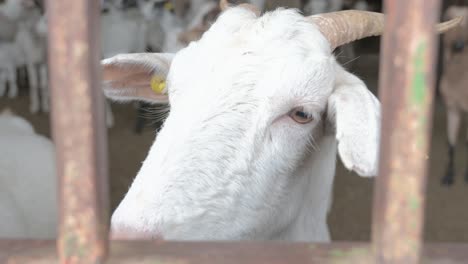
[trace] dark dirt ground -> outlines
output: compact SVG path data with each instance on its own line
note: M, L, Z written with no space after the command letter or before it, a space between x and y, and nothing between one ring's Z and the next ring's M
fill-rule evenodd
M444 172L447 159L445 120L444 107L437 98L434 116L434 125L432 143L429 162L430 166L427 191L427 203L425 233L426 240L434 242L444 241L463 242L468 242L468 184L463 181L463 175L468 158L466 151L464 138L466 134L462 129L456 155L457 175L455 184L449 188L440 185L440 179ZM136 135L133 131L136 115L136 111L132 104L113 104L112 108L115 118L115 126L108 130L110 163L111 205L114 209L124 195L137 172L154 138L155 133L149 127L140 135ZM371 205L374 180L359 177L348 171L338 162L336 178L334 188L334 200L329 220L333 240L366 240L370 239ZM27 90L23 88L18 98L11 100L4 98L0 98L0 110L7 106L11 108L18 114L31 121L38 132L46 135L50 135L48 114L31 115L28 110L29 99L27 95ZM373 92L377 90L378 56L374 54L357 54L361 57L356 60L352 71L362 78Z

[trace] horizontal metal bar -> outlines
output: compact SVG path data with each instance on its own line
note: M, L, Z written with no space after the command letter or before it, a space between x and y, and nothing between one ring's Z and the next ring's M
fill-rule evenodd
M113 241L110 248L111 254L107 263L152 263L165 264L182 263L186 264L193 263L266 263L270 264L281 263L372 263L371 243L347 242L334 242L330 244L291 243L281 242L177 242L155 241L133 241L129 242ZM0 263L33 263L37 264L46 263L58 263L55 241L9 240L0 240ZM422 263L467 263L468 257L468 244L441 243L437 244L428 244L424 246L423 251Z

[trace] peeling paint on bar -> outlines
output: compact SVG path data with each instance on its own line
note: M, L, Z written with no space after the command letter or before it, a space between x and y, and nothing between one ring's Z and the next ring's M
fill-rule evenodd
M379 88L382 105L382 130L379 175L376 182L376 186L373 213L373 242L374 262L379 263L419 263L422 244L427 164L427 154L429 150L430 122L432 113L434 74L434 52L436 45L436 37L433 25L438 21L440 0L385 0L386 17L385 32L383 36Z
M49 0L47 4L49 23L49 53L52 108L52 129L57 151L57 168L60 184L60 216L59 237L57 243L58 253L61 263L102 263L107 253L108 208L107 157L106 159L107 143L104 117L103 96L98 83L100 71L99 58L99 20L99 1L92 0L72 1L61 1Z
M415 107L420 107L425 102L427 85L426 83L425 68L426 61L425 60L425 55L427 51L427 42L423 40L418 45L414 55L413 62L414 74L412 83L411 87L412 95L412 102Z
M411 89L412 94L411 98L413 106L413 111L420 113L416 123L418 127L420 137L417 138L416 145L419 148L426 148L424 138L424 132L426 128L427 122L427 117L424 113L426 109L424 105L428 98L430 91L432 91L428 86L426 79L426 75L425 66L427 63L425 58L425 54L427 54L427 48L428 44L426 39L420 40L415 52L414 51L413 66L414 71Z

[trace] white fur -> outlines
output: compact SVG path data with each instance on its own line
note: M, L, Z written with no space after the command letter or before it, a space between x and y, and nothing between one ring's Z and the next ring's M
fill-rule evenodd
M199 41L192 43L173 57L155 54L122 55L103 61L104 69L121 69L123 82L118 75L104 81L105 93L121 100L124 96L148 100L136 89L149 89L149 85L141 85L141 67L146 68L149 76L154 74L167 79L168 99L171 111L126 196L112 216L112 232L117 237L143 236L153 238L196 240L280 239L298 241L330 241L326 219L330 204L337 149L345 166L364 176L374 175L377 167L380 104L359 79L346 71L337 63L326 40L318 30L295 11L280 9L257 18L252 12L239 8L232 8L224 13ZM296 107L302 107L314 120L306 124L298 124L287 114ZM136 80L126 79L134 70Z
M6 16L1 13L0 14L0 42L8 41L12 41L13 40L17 30L17 25L16 21L13 20Z
M19 29L13 42L6 42L0 45L0 57L2 58L0 61L0 71L4 71L9 78L7 80L9 83L9 97L16 97L17 93L16 74L16 69L25 65L28 73L29 86L31 91L31 112L36 112L39 108L39 102L37 93L38 85L38 78L36 68L35 68L37 64L44 63L44 59L42 56L44 46L34 38L33 34L24 23L20 23Z
M18 64L18 59L20 59L22 55L21 51L18 48L14 43L0 43L0 96L4 96L6 93L6 85L7 83L9 88L8 93L8 97L12 98L16 97L18 93L18 89L16 81L16 68Z
M38 35L34 25L25 25L21 24L17 36L17 44L23 52L25 60L24 64L26 67L28 75L30 91L30 112L35 113L41 110L45 112L49 112L49 96L47 84L47 68L46 45L46 41L44 37ZM34 22L39 21L38 17Z
M15 68L14 72L16 73L16 68L26 66L28 76L30 91L30 111L34 113L40 110L47 111L49 110L48 100L46 58L46 41L38 35L35 28L36 24L39 20L39 10L34 8L32 1L28 0L8 0L2 9L0 5L0 18L2 13L8 20L0 23L6 22L14 30L14 34L7 34L7 30L0 33L0 38L3 42L3 49L9 51L12 60L4 59L8 56L2 56L0 69L7 72L8 80L10 84L10 97L14 97L17 95L16 78L16 74L11 74L11 67ZM5 82L2 78L1 82ZM4 83L0 84L4 87Z
M120 10L112 4L108 13L101 15L102 50L104 59L120 53L125 53L144 52L145 50L144 35L141 28L142 20L136 16L127 16L126 11Z
M163 52L175 53L187 45L178 39L180 34L185 30L189 30L202 24L203 17L209 12L218 6L218 2L211 0L197 0L191 1L189 8L184 16L181 17L163 8L155 8L153 4L163 2L163 0L149 0L147 1L139 0L139 7L142 14L146 21L146 26L148 33L146 37L148 44L152 44L152 46L158 46L152 43L157 43L162 40L163 44L161 50ZM159 29L155 24L160 25Z
M0 220L0 238L49 239L56 237L57 221L57 213L56 180L54 146L50 140L35 133L30 123L24 119L10 114L0 113Z
M19 18L23 14L25 6L24 3L27 1L19 0L5 0L5 2L1 4L0 5L0 15L2 15L6 17L11 20L15 20Z
M42 55L38 58L40 58L37 63L38 64L39 76L39 93L31 94L31 96L36 96L40 93L40 102L41 110L45 112L49 112L49 102L50 98L48 82L48 76L47 53L47 37L48 39L47 19L46 15L42 15L38 20L36 24L33 28L33 32L35 32L37 46L41 48L38 52ZM38 101L39 99L34 99Z
M160 27L162 31L157 33L163 33L157 37L163 40L163 44L161 50L165 52L176 52L185 46L177 40L178 36L185 26L185 21L181 18L170 12L164 8L154 8L154 4L159 2L163 2L163 0L149 0L147 1L139 1L139 7L142 14L146 21L146 30L151 30L150 25L157 23ZM147 40L152 40L157 38L153 36Z

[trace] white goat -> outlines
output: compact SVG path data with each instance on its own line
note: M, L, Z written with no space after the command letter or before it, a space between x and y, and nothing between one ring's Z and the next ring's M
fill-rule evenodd
M138 2L141 11L146 20L159 24L162 29L164 36L157 39L163 38L164 42L161 52L176 52L185 47L187 43L180 40L179 36L188 30L193 28L199 26L203 17L214 9L219 9L216 2L212 0L201 0L191 1L180 0L172 5L172 2L167 0L141 0ZM177 7L177 5L183 5L186 10L177 12L177 9L181 9L184 7ZM150 31L149 38L157 38ZM155 27L148 26L148 30Z
M35 5L33 0L5 0L5 2L0 5L0 41L5 42L3 41L12 42L16 36L17 28L17 24L20 20L24 19L28 11L35 9Z
M146 40L147 50L154 52L175 52L186 46L190 41L197 40L201 35L209 26L209 21L205 19L205 15L214 10L217 15L219 12L219 8L217 2L210 0L198 0L194 1L180 0L176 1L160 0L139 0L138 5L145 20L143 24ZM143 108L149 107L143 103L138 103L138 114L136 126L136 132L140 134L145 124L145 118L141 115L147 111ZM155 122L156 126L160 122Z
M49 112L49 101L50 99L48 83L48 77L47 54L47 37L48 39L47 18L45 14L38 19L36 24L33 28L34 36L35 36L37 60L36 63L38 67L39 73L39 89L31 90L31 102L34 102L31 107L33 112L37 109L35 106L39 105L41 110L45 112ZM40 98L40 104L39 103L39 96Z
M18 56L20 56L19 51L14 44L17 30L17 21L20 17L24 9L20 0L6 0L4 3L0 4L0 96L4 95L6 91L6 85L8 82L9 89L8 96L12 98L17 96L18 90L16 80L16 71Z
M382 33L383 28L351 25L383 19L378 14L355 11L346 11L334 17L323 15L305 18L293 10L277 10L258 17L253 7L244 5L226 10L201 38L176 54L124 54L103 61L103 83L105 94L116 100L140 99L150 102L170 102L171 111L127 194L112 216L112 232L115 238L142 237L187 240L279 239L301 241L326 241L330 239L326 219L330 204L337 151L345 166L363 176L376 175L380 124L380 104L364 83L337 63L332 53L333 49L350 41ZM376 29L371 32L361 30L368 28Z
M5 75L9 76L8 80L11 88L9 95L13 97L17 95L16 74L16 68L25 66L27 70L30 92L30 111L34 113L39 111L42 107L42 111L48 111L48 96L46 84L47 80L45 48L45 41L39 37L35 29L36 24L40 17L39 10L34 7L33 1L27 0L9 0L0 7L0 13L10 20L8 24L14 28L15 32L12 38L6 34L0 33L3 43L2 47L4 51L15 51L13 60L0 60L1 65L0 68L7 69L11 69L13 63L15 63L15 74L10 73L6 74L5 72L11 72L11 70L4 70L0 79L1 85L4 86L5 80ZM42 98L41 105L39 100L40 96ZM39 76L38 71L37 67L39 67ZM13 45L17 47L12 48Z
M17 29L17 25L15 21L4 15L0 12L0 41L11 41L14 39Z
M25 58L25 65L27 70L30 90L30 110L32 113L36 113L40 110L48 113L49 107L49 97L47 83L47 71L46 40L46 36L40 36L36 30L36 26L32 24L25 26L20 25L17 35L17 44L21 49ZM39 17L33 21L39 21Z
M106 13L101 15L102 53L103 58L107 58L123 52L128 53L141 52L145 52L145 43L144 34L141 26L144 21L135 14L129 14L126 10L120 9L118 3L110 3L108 6L109 11Z
M162 43L163 35L158 32L159 25L145 21L142 15L138 9L127 9L122 0L115 0L113 1L108 1L105 6L107 12L101 16L102 50L102 58L108 58L120 53L129 53L144 52L149 46L155 49L162 47ZM114 120L110 103L106 100L105 104L106 110L106 121L108 128L113 126Z
M21 17L24 13L25 9L34 8L35 4L33 0L5 0L5 2L1 4L0 5L0 15L1 15L11 20L16 20Z
M31 124L24 119L6 111L0 114L0 223L0 238L23 238L50 239L56 237L57 215L56 179L54 146L50 140L35 133Z
M0 82L1 87L4 87L7 81L9 84L9 97L16 97L18 91L16 81L16 69L19 67L25 66L27 70L30 90L30 95L31 101L30 108L31 112L35 113L39 110L38 87L38 77L36 67L38 65L45 65L44 49L45 49L44 45L36 39L34 38L33 34L26 24L23 23L19 23L18 29L14 42L0 44L0 72L2 72ZM4 94L4 88L0 89L0 96Z
M15 43L0 43L0 97L6 93L6 84L8 83L9 90L8 93L8 97L12 98L16 97L18 93L18 89L16 79L17 78L16 71L17 65L19 64L18 60L22 58L23 55L20 51Z

